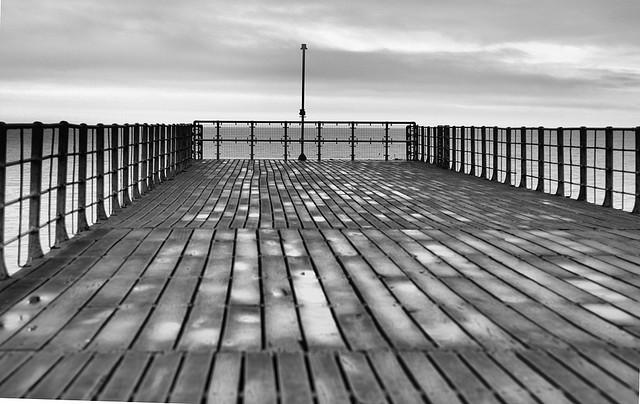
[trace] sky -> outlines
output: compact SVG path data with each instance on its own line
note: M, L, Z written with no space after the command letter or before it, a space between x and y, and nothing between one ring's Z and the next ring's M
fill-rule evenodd
M300 106L301 43L306 43L306 106L308 120L407 120L425 124L526 126L640 126L640 0L385 0L314 1L300 0L189 0L185 1L155 0L0 0L0 122L60 121L81 122L189 122L196 119L297 120Z

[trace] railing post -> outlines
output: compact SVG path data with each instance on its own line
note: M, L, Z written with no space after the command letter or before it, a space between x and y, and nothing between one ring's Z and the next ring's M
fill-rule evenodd
M612 127L607 127L605 130L605 195L603 203L604 207L613 207L613 131Z
M69 124L65 121L61 121L58 127L58 140L57 161L58 165L57 169L56 202L55 235L55 247L68 240L68 234L66 230L65 220L66 206L67 169L68 161L68 150Z
M512 132L511 127L506 127L506 152L505 171L506 171L505 175L504 184L512 185L511 179L512 175L512 152L511 148L512 144Z
M384 155L385 161L389 161L389 123L385 121L385 126L384 145Z
M285 120L283 130L284 128L284 160L287 161L288 161L288 145L289 141L288 136L288 122L286 121Z
M129 137L129 125L126 123L122 129L123 146L122 144L122 163L123 173L122 177L123 195L123 207L131 204L131 200L129 194L129 181L130 161L129 144L130 146Z
M426 130L426 161L427 163L431 163L431 135L432 137L433 128L427 125Z
M159 171L160 169L160 124L153 124L153 147L152 151L151 156L153 163L152 169L153 187L154 187L160 183Z
M498 127L494 126L492 132L493 132L492 141L492 167L493 165L492 174L490 180L493 181L498 181L498 142L499 132Z
M133 140L134 144L133 151L133 168L134 166L133 175L133 198L136 199L140 198L140 183L139 179L140 167L140 124L136 123L133 129Z
M118 171L119 165L119 128L117 124L112 124L111 127L111 194L110 192L112 213L116 212L120 207L118 195L119 191L118 187L119 179L119 175Z
M149 126L146 122L142 128L142 141L141 164L141 171L142 176L141 187L141 193L144 194L149 191L148 182L149 177L148 172L148 161L149 139Z
M177 172L177 159L178 155L177 150L177 146L178 126L175 124L172 125L171 149L171 168L172 166L171 174L172 178L176 176Z
M105 133L103 124L98 124L96 130L96 182L97 180L96 189L96 193L97 203L96 207L97 211L97 218L99 221L107 219L105 204L105 197L104 193L105 183L104 173L105 163L105 140L104 135Z
M415 122L412 126L413 130L413 160L415 161L419 161L418 151L419 149L419 135L418 126Z
M456 126L447 127L447 134L449 139L448 144L452 149L451 156L451 170L455 172L457 171L457 157L456 155L458 150L457 143L457 139Z
M166 181L167 158L166 153L167 149L166 145L167 135L167 127L166 123L161 125L160 148L160 181L162 182Z
M354 161L355 159L355 123L353 122L351 122L351 133L350 137L351 157L351 161Z
M640 126L635 128L635 191L634 206L632 212L637 214L640 213Z
M519 187L522 188L526 188L527 184L526 185L527 177L527 159L526 128L521 126L520 133L520 155L521 175Z
M460 167L459 172L461 173L465 173L465 145L466 137L465 139L466 134L465 127L461 125L460 130Z
M220 158L220 122L218 121L216 121L216 159L219 160Z
M471 126L470 129L470 165L471 163L470 171L470 175L476 176L477 175L476 164L476 147L475 126Z
M88 128L86 124L81 124L79 129L78 140L78 191L77 202L78 200L77 229L78 233L86 230L89 228L87 220L86 211L87 202L86 204L87 172L87 156L88 134Z
M426 149L425 142L426 138L425 133L425 127L423 126L419 126L420 130L421 146L421 154L420 152L421 158L421 162L424 162L425 160L425 153Z
M7 143L7 129L4 122L0 122L0 280L7 279L9 276L6 267L4 252L5 216L5 204L6 182L6 165Z
M481 151L482 155L481 168L481 175L479 175L483 178L486 178L487 166L487 157L486 132L486 127L482 125L481 130Z
M321 122L317 122L317 160L320 161L321 161L321 147L322 142L321 131Z
M434 162L437 167L442 167L442 152L441 148L442 126L438 124L435 128L434 139Z
M557 139L556 143L557 155L557 173L558 179L557 186L556 195L565 196L565 192L564 169L564 132L562 127L557 127Z
M253 160L254 158L254 139L255 141L254 129L255 125L253 121L251 121L250 124L250 160Z
M544 128L539 126L538 131L538 150L537 154L538 162L538 180L537 184L536 191L544 192Z
M40 240L40 221L41 199L42 164L43 154L43 124L35 121L32 127L31 150L30 175L29 217L28 254L28 261L29 263L35 259L43 256L43 253Z
M449 169L451 169L451 130L450 126L446 125L444 127L444 168Z
M580 129L580 165L579 182L580 180L579 192L577 200L582 201L586 200L587 184L587 128L583 126Z

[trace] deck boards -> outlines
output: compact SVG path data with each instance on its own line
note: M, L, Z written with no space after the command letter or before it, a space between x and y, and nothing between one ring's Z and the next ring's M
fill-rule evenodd
M87 232L81 234L0 286L0 397L200 402L443 402L558 402L624 403L637 401L640 358L640 216L511 187L410 162L298 162L233 160L197 162L185 173L161 185Z

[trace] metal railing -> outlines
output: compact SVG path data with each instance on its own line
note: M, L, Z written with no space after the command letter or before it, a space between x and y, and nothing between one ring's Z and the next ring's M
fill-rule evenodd
M197 159L265 159L282 158L286 160L291 158L296 159L301 152L301 123L297 121L237 121L215 120L197 120L193 122L194 138L193 157ZM306 121L304 125L305 139L305 154L309 160L335 159L358 160L405 160L412 152L409 147L414 145L408 141L410 134L418 126L413 122L401 122L327 121Z
M60 245L75 233L86 230L93 224L106 219L120 208L128 205L161 182L173 177L190 164L191 124L79 125L66 123L46 124L36 122L32 124L0 124L0 279L6 278L12 270L28 265L51 248Z
M423 161L447 169L515 186L558 195L640 214L640 128L596 128L578 127L566 128L522 127L518 128L449 126L420 126L411 139L416 153L410 156L412 160Z

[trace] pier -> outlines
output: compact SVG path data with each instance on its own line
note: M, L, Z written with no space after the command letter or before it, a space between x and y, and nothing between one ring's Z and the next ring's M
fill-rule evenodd
M0 124L0 159L2 275L0 282L0 397L199 403L343 403L627 403L637 401L640 358L640 201L640 130L636 128L516 128L421 126L413 122L308 122L307 162L296 162L299 122L198 121L176 125ZM12 210L25 218L12 235L7 229ZM11 173L21 174L17 194L6 191Z

